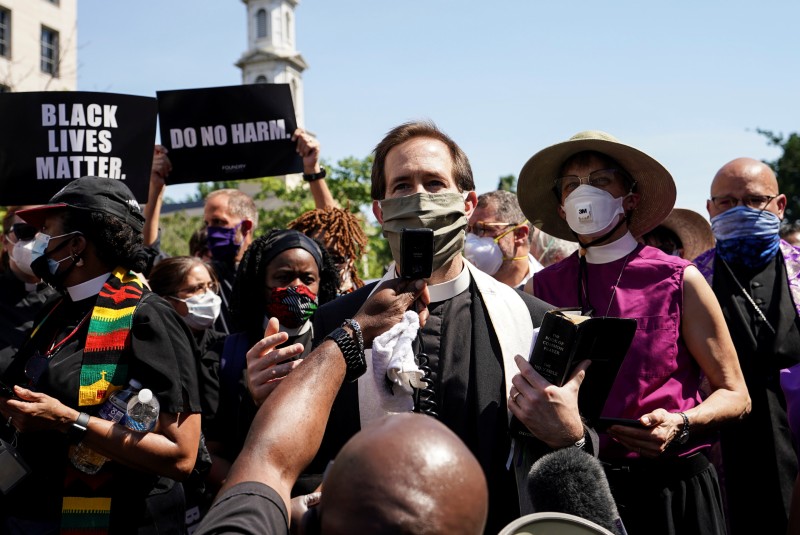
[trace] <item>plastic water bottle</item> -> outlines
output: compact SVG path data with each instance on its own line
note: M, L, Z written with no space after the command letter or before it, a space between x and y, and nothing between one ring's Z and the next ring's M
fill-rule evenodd
M126 415L128 403L143 386L136 379L130 379L127 387L112 393L98 411L97 417L116 423L122 424ZM72 451L70 458L73 465L84 473L93 474L99 471L108 458L93 450L82 441Z
M132 430L145 433L150 431L154 428L159 416L160 408L160 404L150 389L146 389L139 390L139 393L130 400L127 405L127 415L125 419L125 425Z

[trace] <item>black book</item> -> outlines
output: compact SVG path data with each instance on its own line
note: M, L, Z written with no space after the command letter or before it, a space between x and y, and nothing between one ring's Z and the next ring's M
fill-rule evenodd
M597 421L636 331L636 320L628 318L582 316L575 309L556 309L545 314L529 361L536 371L553 384L561 387L568 380L580 362L587 359L592 361L580 388L578 401L581 414L590 426ZM516 418L512 418L510 429L512 436L531 436L530 432Z

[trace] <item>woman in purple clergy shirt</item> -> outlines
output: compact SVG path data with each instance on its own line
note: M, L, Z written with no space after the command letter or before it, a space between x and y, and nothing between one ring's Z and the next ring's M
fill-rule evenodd
M603 409L602 416L637 419L643 427L615 425L600 435L600 456L628 534L725 534L725 523L717 473L705 455L714 440L713 429L723 422L744 418L750 410L750 400L733 345L717 300L702 275L690 262L637 242L637 238L656 227L671 212L676 196L675 184L669 172L653 158L601 131L588 131L537 152L522 169L517 190L523 213L544 232L580 244L578 252L534 275L533 294L557 307L579 307L585 315L636 318L637 332ZM701 379L707 378L711 393L701 397ZM527 403L523 392L513 404Z

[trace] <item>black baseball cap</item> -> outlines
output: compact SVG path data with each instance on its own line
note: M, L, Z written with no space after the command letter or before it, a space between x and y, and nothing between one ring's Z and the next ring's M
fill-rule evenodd
M46 205L16 212L18 216L26 222L40 229L46 217L55 211L66 208L108 214L128 224L137 232L142 232L145 220L141 208L128 187L120 180L101 177L84 177L73 180L52 197Z

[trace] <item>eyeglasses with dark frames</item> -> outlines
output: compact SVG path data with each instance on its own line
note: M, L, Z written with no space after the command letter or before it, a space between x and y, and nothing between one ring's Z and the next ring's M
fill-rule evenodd
M14 223L11 227L11 231L15 236L17 240L24 241L29 241L34 239L36 234L37 234L38 230L35 226L25 223Z
M740 198L729 196L719 196L711 197L711 201L718 210L726 211L741 204L750 208L758 210L764 210L770 202L778 196L777 194L775 195L751 195Z

